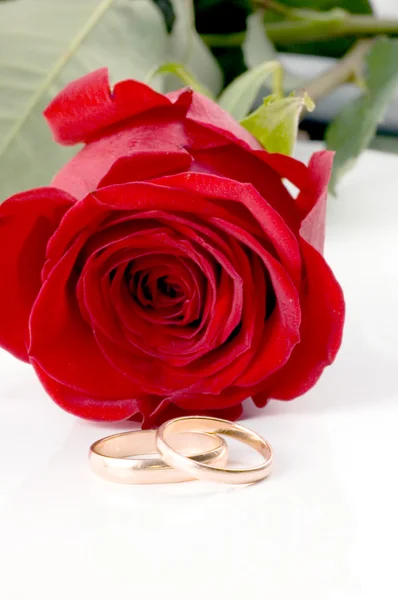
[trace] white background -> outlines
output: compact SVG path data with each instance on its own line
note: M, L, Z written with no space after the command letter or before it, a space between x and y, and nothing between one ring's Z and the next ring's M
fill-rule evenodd
M126 425L97 425L79 420L61 411L43 392L30 367L0 352L0 597L5 600L117 599L121 597L147 599L246 598L275 600L296 598L308 600L389 599L397 597L397 561L398 353L398 197L397 188L398 156L367 152L341 186L338 199L329 199L327 257L344 288L347 302L347 320L343 347L333 367L329 368L317 386L306 396L289 403L273 402L261 412L249 407L243 422L265 436L275 448L275 469L270 478L254 486L234 487L196 482L156 486L125 486L103 482L89 471L86 457L89 445L97 438L125 429ZM300 146L300 157L307 157L314 146Z

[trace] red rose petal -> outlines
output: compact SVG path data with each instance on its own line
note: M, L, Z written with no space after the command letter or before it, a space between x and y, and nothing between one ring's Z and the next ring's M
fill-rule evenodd
M333 164L333 159L334 153L329 151L325 151L315 153L310 160L308 168L310 184L310 188L301 192L297 199L297 203L306 215L301 225L300 232L301 237L304 239L321 253L323 253L326 219L326 204L330 177Z
M193 386L186 390L179 390L171 397L172 401L182 406L189 406L193 396L199 397L200 392L206 395L206 403L214 395L219 396L225 389L230 387L244 372L256 353L263 335L266 305L264 272L259 258L253 255L251 259L252 274L248 265L243 266L242 271L245 280L241 327L234 338L228 341L209 354L203 356L189 367L189 372L196 375L196 380ZM221 407L230 403L232 399L222 395L217 402L212 401L214 405ZM241 399L249 394L245 390L239 395ZM234 242L232 238L230 243L234 248Z
M187 212L191 211L198 216L202 215L210 222L216 224L217 230L230 232L230 228L235 226L234 235L240 236L242 242L247 244L249 239L246 230L236 230L236 226L230 225L226 219L231 219L227 212L223 220L211 217L223 211L212 202L195 198L195 194L187 194L175 188L160 187L150 183L137 183L110 187L99 190L96 195L97 200L107 206L127 210L138 207L145 209L154 208L164 210L172 209ZM268 266L275 263L274 269L279 269L280 273L275 280L276 294L282 303L280 312L281 322L274 334L277 346L273 347L271 343L268 354L261 355L261 360L256 361L256 366L252 371L249 379L243 381L241 385L252 385L264 377L264 364L272 372L286 360L289 354L287 348L291 349L298 339L298 330L300 318L300 310L296 291L290 282L287 290L286 286L289 278L285 279L283 286L279 291L277 287L281 285L280 277L285 270L266 252L263 256ZM257 242L251 242L253 251L260 254L265 252L263 247ZM111 362L117 366L117 361L114 357ZM282 278L287 277L286 272Z
M296 288L283 267L251 236L247 232L239 230L235 225L218 219L212 219L226 232L238 239L242 244L246 245L259 256L268 272L276 297L276 306L264 330L265 337L258 354L241 377L237 380L236 385L247 386L254 385L279 368L287 361L293 348L298 342L300 338L299 330L301 317L299 297Z
M52 182L54 186L72 193L76 198L80 199L96 189L102 179L118 160L124 157L133 160L133 156L140 154L142 163L147 158L161 154L174 156L174 162L177 154L186 156L180 160L187 160L185 148L190 149L195 146L202 148L209 148L226 144L226 139L193 123L182 124L181 115L177 114L175 109L172 105L169 110L155 111L155 114L138 116L119 127L114 127L101 137L89 143L58 172ZM136 178L141 179L137 169L132 169L130 182ZM164 173L161 158L156 164L159 170L158 176ZM145 168L153 169L152 175L154 178L156 166L148 164ZM170 166L175 170L176 162Z
M171 342L169 328L154 327L154 323L144 316L139 307L134 305L129 292L124 287L119 287L124 282L122 272L116 274L112 282L110 298L112 306L117 313L121 323L131 334L125 333L128 340L143 351L154 356L158 356L171 363L183 361L187 347L192 346L192 341L175 340ZM163 239L160 247L153 236L141 241L140 245L145 247L145 243L150 248L158 247L158 251L150 250L144 255L141 249L135 249L139 256L158 255L159 259L167 264L168 258L167 253L170 253L171 260L176 256L189 256L189 247L183 248L175 245L170 241ZM214 276L210 266L208 267L201 257L197 256L196 263L200 264L205 270L214 288L215 284ZM87 294L90 292L91 297L96 294L92 286L88 285ZM101 320L109 325L105 310ZM170 360L173 355L180 358L174 360ZM100 328L106 333L101 324L97 321ZM116 339L111 335L111 339Z
M254 152L255 156L262 162L270 167L283 179L287 179L299 189L305 189L308 187L309 181L308 167L300 161L292 157L277 153L270 153L264 150Z
M37 375L44 388L53 400L62 408L66 411L83 418L91 420L106 421L119 421L131 418L141 412L136 399L122 399L112 398L110 399L98 398L88 395L64 385L53 379L43 370L33 358L32 363Z
M291 157L277 154L271 154L264 151L255 153L260 159L270 166L283 177L292 182L300 190L295 204L300 213L300 217L298 225L301 236L309 243L322 253L324 244L326 216L326 203L329 183L333 162L334 153L330 151L322 151L314 153L311 158L308 167Z
M214 174L243 183L251 183L282 218L289 228L294 232L298 230L302 217L302 212L297 206L295 201L283 183L282 177L286 178L292 174L291 166L305 176L305 182L308 178L307 167L295 159L289 158L289 163L281 162L284 166L283 170L274 168L280 164L279 155L271 155L263 150L249 153L242 148L231 144L227 146L211 148L189 149L194 161L190 169L197 172ZM273 156L277 156L278 158L275 162L268 159Z
M69 83L54 99L53 99L45 110L44 115L52 131L55 141L61 144L68 145L84 142L104 128L145 111L170 105L170 100L143 83L133 80L127 80L117 83L111 91L109 81L108 68L101 68Z
M138 294L142 307L136 306L135 309L141 317L153 323L166 324L165 318L165 309L183 303L180 314L181 320L178 327L173 328L170 335L174 335L187 324L200 318L200 314L202 291L205 287L205 278L197 265L182 257L168 256L166 262L162 260L162 268L153 262L154 256L148 256L135 261L132 271L132 276L140 270L147 269L148 275L148 286L153 286L152 301L141 298L142 290L138 289ZM155 281L161 277L171 280L175 278L175 285L179 285L181 289L180 295L174 298L160 297ZM144 310L145 304L154 306L156 310L150 313Z
M301 260L297 240L281 217L259 193L252 184L244 184L231 179L203 173L183 173L176 175L166 176L155 180L158 185L174 186L179 189L196 192L206 197L219 202L230 201L237 204L237 210L239 210L239 204L247 209L248 215L238 213L242 219L246 218L250 224L249 216L254 217L264 232L266 239L270 241L278 254L281 261L295 283L299 286L301 275ZM237 212L232 208L231 213Z
M34 362L53 379L88 396L98 398L135 398L138 391L131 381L124 377L109 364L96 343L90 326L85 321L80 313L76 298L75 285L73 270L77 256L81 247L81 241L77 240L51 271L41 288L31 312L30 323L31 338L29 355Z
M175 368L156 358L145 354L137 355L133 354L134 347L127 352L100 331L98 329L95 333L96 340L107 359L122 376L130 379L133 385L140 389L139 397L151 394L156 394L165 396L175 389L186 388L194 382L193 377L181 369Z
M142 342L134 341L132 337L128 335L128 339L152 356L156 356L171 364L183 364L190 360L186 357L198 349L193 340L175 339L171 341L168 334L168 329L159 328L153 328L152 324L147 324L145 319L137 318L136 312L126 310L127 306L123 311L126 324L130 330L141 338ZM202 269L211 285L213 301L212 306L212 312L217 314L216 281L212 266L204 256L195 251L189 242L185 240L174 240L168 237L161 237L160 249L164 254L164 259L167 263L167 254L174 256L188 257ZM209 342L210 337L215 344L215 337L212 332L218 328L216 319L213 313L212 319L202 337L196 342L199 346ZM114 306L120 310L124 307L119 302L124 299L119 288L113 298ZM147 237L141 245L147 244L148 248L154 248L155 240ZM216 321L215 326L212 321Z
M186 118L193 121L198 124L205 127L229 140L239 144L246 148L259 149L262 147L255 137L250 134L243 126L239 125L235 119L226 111L221 108L217 103L197 92L185 89L169 93L167 96L171 101L181 105L187 109Z
M80 247L82 247L87 239L97 231L108 212L105 207L100 205L93 196L87 196L83 202L76 202L65 215L55 233L49 241L47 246L46 261L43 266L42 279L46 279L54 266L61 260L65 253L73 244L80 235Z
M316 383L325 367L333 362L341 343L345 310L343 293L332 272L320 254L303 240L302 245L302 252L305 263L306 274L301 295L302 322L300 329L301 341L294 349L288 362L283 368L266 382L263 390L255 395L253 399L258 406L263 406L270 397L285 400L292 399L306 392Z
M0 206L0 245L2 249L0 256L0 344L20 359L29 361L26 346L28 342L28 320L32 306L41 286L41 272L44 262L47 243L57 227L63 215L74 202L74 198L59 190L52 188L39 188L11 197Z
M146 399L139 401L139 404L142 416L142 429L149 429L157 426L170 419L188 415L192 415L193 409L196 415L212 416L217 418L221 418L233 421L239 419L242 413L242 405L236 403L228 407L220 409L204 409L197 408L184 410L184 409L168 401L164 401L156 398L152 399ZM195 404L200 406L200 402L197 397Z
M106 174L97 185L98 189L109 185L148 180L168 174L171 174L189 170L192 162L192 158L189 153L183 150L177 151L143 151L119 158L114 162Z
M178 407L191 414L210 414L214 411L226 411L236 406L240 406L243 401L247 398L247 391L242 388L231 387L226 390L218 394L204 393L187 393L183 396L176 398L172 397L168 397L158 400L153 409L151 416L154 422L158 422L159 419L163 420L163 413L169 405ZM145 406L145 398L139 403Z
M161 218L169 221L171 226L187 238L191 240L206 251L209 255L214 257L221 268L220 280L217 288L215 305L212 310L213 314L212 320L204 337L209 339L211 346L221 345L230 335L240 321L242 309L243 295L243 283L242 278L237 271L234 264L235 260L230 246L216 232L196 222L192 215L192 221L173 215L165 215ZM215 327L216 317L219 322ZM216 337L215 330L219 332Z
M148 356L140 357L134 351L134 347L130 347L128 352L117 342L116 346L112 341L112 331L110 338L104 335L93 321L94 333L100 346L103 350L110 361L124 374L144 387L145 392L145 383L149 381L149 388L148 392L160 392L164 391L164 386L169 386L165 389L173 389L174 385L178 385L183 386L192 383L192 378L188 378L184 375L182 379L178 377L178 372L172 371L165 364L160 366L152 360L152 365L148 365ZM142 237L140 241L140 246L154 248L154 240L147 236L147 232L142 232ZM105 322L108 327L112 321L107 316L105 307L102 314L99 318L100 321ZM158 335L158 331L156 327L148 330L148 335L153 338ZM185 255L187 249L185 243L184 250L173 247L173 256L177 252ZM134 318L134 322L135 328L142 328L143 324L140 319ZM157 374L156 378L148 377L148 366L151 371L154 370ZM120 292L114 299L112 305L116 307L117 303L120 302ZM90 292L92 299L95 291L94 287L90 285L86 293ZM90 302L90 311L94 309L93 298ZM165 239L161 237L162 243L162 248L165 243ZM49 276L52 277L56 267ZM94 310L97 312L100 305ZM82 207L79 207L81 213ZM154 380L151 386L151 380ZM118 260L116 256L114 260ZM93 316L93 312L89 313Z

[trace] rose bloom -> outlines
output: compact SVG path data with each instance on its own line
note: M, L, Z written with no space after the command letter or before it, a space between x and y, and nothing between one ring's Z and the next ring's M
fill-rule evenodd
M322 255L325 224L325 203L333 154L324 151L313 154L308 167L291 157L266 152L252 136L215 103L187 88L163 96L141 82L126 80L109 89L107 69L100 69L68 85L50 104L44 113L57 142L64 144L86 143L82 150L54 177L53 186L30 190L11 197L0 206L0 344L22 360L30 362L49 395L65 410L88 419L107 420L139 419L146 428L180 414L206 414L235 419L241 415L241 401L251 396L259 408L271 398L289 400L309 390L335 357L341 342L344 312L343 293ZM295 199L283 181L288 180L299 190Z

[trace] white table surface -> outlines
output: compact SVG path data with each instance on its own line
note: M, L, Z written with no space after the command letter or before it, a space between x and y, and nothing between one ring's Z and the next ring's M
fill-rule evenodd
M1 352L0 357L0 597L5 600L117 599L122 597L146 599L246 598L278 600L296 598L308 600L389 599L397 598L396 552L398 535L397 459L398 455L398 156L367 152L342 185L338 199L329 200L327 256L346 292L347 320L343 347L333 367L329 368L315 389L292 403L272 402L263 412L248 408L244 422L270 440L275 450L275 470L270 478L254 486L232 487L198 482L156 486L125 486L106 483L89 472L86 457L90 442L127 426L90 424L62 412L43 392L30 367ZM308 155L309 145L300 147L301 156Z

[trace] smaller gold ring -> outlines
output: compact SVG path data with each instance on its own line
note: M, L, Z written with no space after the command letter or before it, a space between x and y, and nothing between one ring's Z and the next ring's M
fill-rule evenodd
M271 446L260 436L248 428L223 419L208 417L193 416L195 417L182 417L170 420L162 425L158 430L156 436L156 445L159 453L166 463L194 478L233 484L243 484L252 483L268 476L272 468L273 454ZM191 457L184 456L171 444L170 436L182 431L203 432L228 436L238 440L250 446L261 454L264 460L260 465L252 467L235 469L200 463Z
M146 483L166 483L188 481L195 478L186 473L175 469L164 462L158 454L155 442L156 430L148 430L144 431L133 431L115 434L101 439L92 444L89 451L89 460L90 466L94 473L106 480L117 483L139 484ZM195 461L222 465L226 464L228 451L226 442L220 437L203 432L182 432L173 437L173 443L183 455L190 455ZM155 455L148 458L141 457L148 454Z

